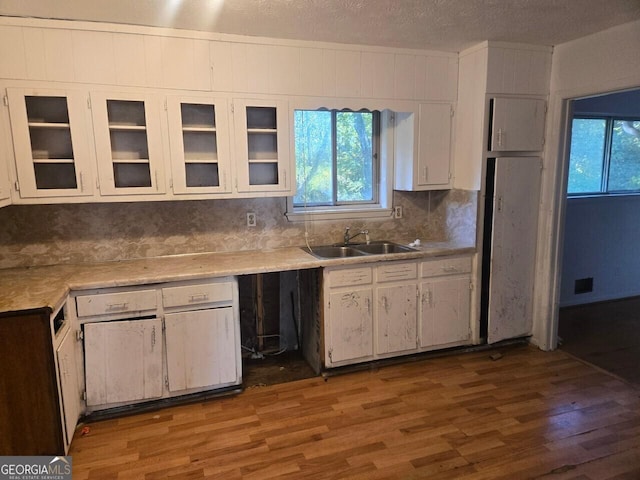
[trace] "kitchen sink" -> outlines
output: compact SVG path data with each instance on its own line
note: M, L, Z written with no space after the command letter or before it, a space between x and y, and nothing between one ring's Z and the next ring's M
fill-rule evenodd
M367 244L362 244L354 245L353 248L368 254L382 254L401 253L415 251L413 248L391 242L374 242Z
M366 244L338 245L328 245L311 247L311 254L319 258L339 258L354 257L368 255L375 255L397 253L401 253L415 251L415 249L388 241L377 241ZM307 247L303 247L304 250L308 251Z
M341 258L348 257L361 256L366 255L366 253L355 249L349 246L337 245L327 245L325 246L311 247L311 253L315 256L321 258Z

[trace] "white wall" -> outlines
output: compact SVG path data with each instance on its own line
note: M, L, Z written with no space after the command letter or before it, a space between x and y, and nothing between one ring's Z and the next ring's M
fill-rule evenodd
M560 306L566 306L640 295L640 215L640 196L572 198L567 201ZM593 277L593 291L588 293L574 294L575 279Z
M547 147L545 151L538 240L538 248L535 289L534 322L533 340L544 349L555 348L557 341L557 310L559 305L561 252L565 209L566 181L565 143L564 133L567 116L565 108L567 99L587 96L593 94L640 86L640 20L626 24L555 47L552 61L549 118L547 125Z

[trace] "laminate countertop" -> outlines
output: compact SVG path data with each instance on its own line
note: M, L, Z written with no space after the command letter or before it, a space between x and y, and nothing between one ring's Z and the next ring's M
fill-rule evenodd
M0 314L35 309L50 308L53 312L62 305L71 290L79 290L149 284L227 276L296 270L343 265L370 263L394 260L406 260L449 255L468 254L475 252L475 247L448 242L425 243L413 252L341 258L321 259L310 254L306 248L296 247L246 251L201 253L96 263L59 265L4 269L0 270Z

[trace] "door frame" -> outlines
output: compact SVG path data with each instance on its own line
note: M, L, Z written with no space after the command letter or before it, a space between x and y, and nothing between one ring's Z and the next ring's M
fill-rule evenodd
M571 138L572 102L575 99L640 88L638 80L628 78L603 85L568 89L552 92L549 99L549 120L546 127L546 147L544 152L538 234L538 249L536 257L534 288L534 323L531 342L543 350L555 350L558 345L558 326L565 224L566 220L567 192L570 142Z

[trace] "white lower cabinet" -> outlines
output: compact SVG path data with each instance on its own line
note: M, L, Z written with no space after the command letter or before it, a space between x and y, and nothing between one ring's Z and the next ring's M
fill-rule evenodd
M75 428L80 414L80 403L79 390L77 376L78 367L75 352L75 343L76 339L71 329L68 329L56 350L56 356L62 406L64 440L65 442L65 450L67 451L73 437Z
M471 339L470 322L470 313L471 261L470 257L455 257L450 259L435 260L422 262L421 268L423 280L420 286L420 347L424 349L432 349L445 346L454 346L468 343Z
M235 334L233 308L210 309L169 314L165 314L165 324L168 383L168 387L170 392L235 383L237 379L236 348L238 341Z
M324 346L326 366L335 366L366 361L373 358L373 279L371 267L360 267L356 268L330 268L324 269L324 291L325 333Z
M80 415L96 411L238 385L242 384L238 291L235 276L202 280L73 292L66 305L72 321L76 324L83 341L75 352L78 359L78 378L82 384L76 391L84 391L85 402L80 402Z
M374 266L334 267L325 268L323 273L324 313L324 366L328 368L442 348L469 344L471 340L470 315L471 257L465 256L422 261L418 260L391 262L383 262Z
M162 367L162 321L158 318L142 320L87 323L84 330L85 349L86 406L113 404L157 398L161 397L163 388Z
M375 305L376 331L376 351L378 355L407 353L417 349L417 335L418 305L417 298L418 294L417 285L417 262L389 263L376 267L376 301Z

